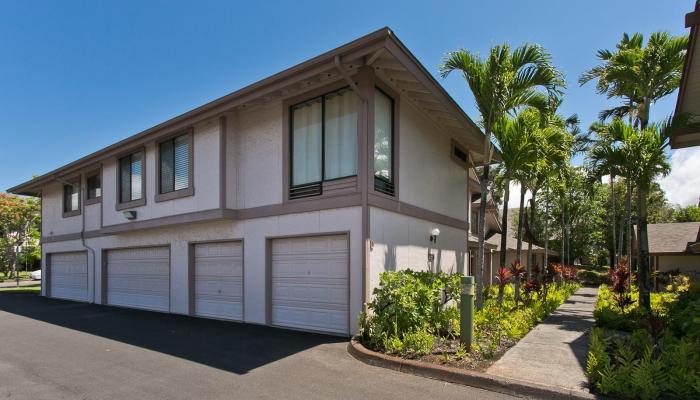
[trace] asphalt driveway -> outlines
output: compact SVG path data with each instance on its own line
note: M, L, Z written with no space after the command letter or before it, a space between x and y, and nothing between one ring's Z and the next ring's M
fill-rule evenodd
M267 327L92 305L49 299L30 294L0 293L0 398L19 399L184 399L196 398L217 399L392 399L510 399L510 396L418 377L366 365L347 355L345 339Z

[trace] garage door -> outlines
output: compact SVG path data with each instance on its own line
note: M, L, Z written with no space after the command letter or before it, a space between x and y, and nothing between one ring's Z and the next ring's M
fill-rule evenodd
M106 268L107 304L114 305L160 311L169 311L169 280L170 260L168 247L149 247L112 250L107 251L107 264Z
M87 257L87 252L72 252L70 253L58 253L50 254L49 273L49 293L50 297L81 301L88 301L88 280Z
M348 241L345 235L276 239L272 241L271 284L271 321L273 325L343 334L348 334L349 313L348 308L349 287L348 282Z
M194 298L194 311L195 315L208 317L237 320L243 320L243 269L242 242L223 242L219 243L194 244L194 279L195 283Z

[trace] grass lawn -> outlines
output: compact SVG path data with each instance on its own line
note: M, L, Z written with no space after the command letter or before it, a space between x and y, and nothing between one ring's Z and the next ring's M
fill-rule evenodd
M37 284L35 285L28 286L12 287L0 288L0 293L27 293L40 294L41 284Z

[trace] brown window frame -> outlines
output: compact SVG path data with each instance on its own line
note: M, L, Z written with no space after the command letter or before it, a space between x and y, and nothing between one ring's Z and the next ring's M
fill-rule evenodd
M84 181L85 189L85 198L82 204L89 205L94 204L101 203L102 199L103 184L102 173L102 169L85 174L85 183ZM89 180L94 177L98 177L100 185L100 195L93 198L90 198L89 184Z
M146 157L147 155L145 147L134 149L121 155L116 158L116 203L115 207L116 211L119 211L146 205L146 182L147 176ZM141 173L141 198L125 202L121 202L121 160L127 157L130 157L138 153L143 153Z
M469 154L467 149L454 139L451 139L450 153L450 157L452 161L453 161L464 168L469 169ZM459 157L456 153L457 150L462 153L466 156L464 160Z
M321 198L327 195L328 186L335 183L350 182L355 186L360 172L360 154L361 108L360 99L358 98L358 107L357 111L358 117L356 137L358 141L357 147L356 174L327 179L325 174L325 97L331 94L347 90L352 91L346 82L337 82L295 97L285 100L283 104L284 109L285 145L285 180L285 202L289 201L294 202ZM322 103L321 128L321 180L299 185L293 185L293 178L294 146L293 111L294 107L320 98ZM293 190L313 186L317 186L318 193L309 194L296 197L290 196Z
M375 122L374 109L371 110L372 116L372 123L370 131L370 139L368 143L368 153L370 164L369 176L370 178L369 189L373 194L385 197L389 199L399 199L399 153L400 129L399 125L400 115L400 95L396 92L388 85L378 79L374 82L373 93L373 97L375 89L391 100L392 107L391 114L392 127L391 132L391 179L390 183L393 187L393 195L382 190L377 190L375 183L377 179L384 180L377 177L374 170L374 147L375 143L374 130Z
M155 147L156 157L156 192L154 198L155 203L172 200L185 197L193 196L195 192L194 183L194 131L192 127L167 136L161 139L157 142ZM161 161L160 157L161 149L161 145L166 142L172 141L181 136L187 136L189 141L188 156L188 187L183 189L175 190L169 192L161 193Z
M62 184L61 188L62 200L62 217L65 218L77 216L81 214L83 202L81 197L81 189L80 178L76 178L66 183ZM75 189L77 187L78 197L78 206L77 210L66 211L66 189L69 185Z

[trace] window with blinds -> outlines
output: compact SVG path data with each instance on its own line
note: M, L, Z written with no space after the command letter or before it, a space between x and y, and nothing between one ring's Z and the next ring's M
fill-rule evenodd
M101 197L101 178L99 174L95 174L87 178L87 199L92 200Z
M63 192L64 196L63 201L63 213L71 213L79 211L80 207L80 193L78 185L66 184L63 188Z
M190 134L185 134L166 141L161 143L159 148L160 160L160 178L159 191L161 194L168 193L188 188L190 183Z
M119 186L120 196L120 202L125 203L141 199L143 194L143 164L144 152L138 152L122 158L119 160L120 176Z

